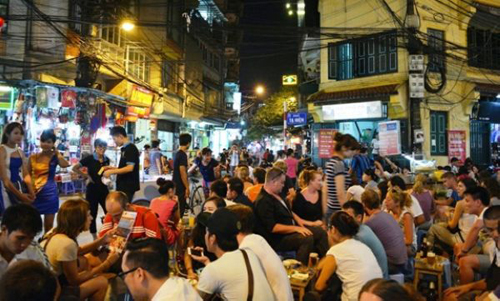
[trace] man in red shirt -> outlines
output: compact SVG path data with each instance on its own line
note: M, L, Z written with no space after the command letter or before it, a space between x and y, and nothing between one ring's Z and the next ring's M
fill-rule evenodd
M106 199L106 207L107 213L104 219L102 227L99 233L99 237L102 237L103 235L117 226L124 211L133 211L137 212L136 219L129 237L131 239L146 237L150 237L160 239L162 239L159 223L156 216L152 211L145 207L129 204L127 196L123 192L115 191L109 193Z

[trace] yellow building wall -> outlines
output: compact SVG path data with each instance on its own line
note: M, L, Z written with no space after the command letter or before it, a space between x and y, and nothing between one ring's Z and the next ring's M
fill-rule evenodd
M498 73L471 67L467 63L467 30L469 22L469 15L474 15L475 9L467 1L455 0L444 1L445 5L433 0L421 0L416 2L420 18L420 31L425 34L419 37L427 45L427 29L443 30L445 34L447 55L446 60L447 83L444 89L436 95L426 92L426 96L421 105L421 113L422 127L426 139L423 145L424 154L427 159L435 159L438 165L448 165L448 156L430 156L430 110L448 111L448 130L465 130L467 135L467 155L470 155L469 116L473 105L479 99L479 94L476 90L476 83L492 84L500 82L500 77ZM320 14L321 28L345 28L344 34L356 33L355 28L365 28L358 33L365 35L377 29L389 30L399 28L379 0L321 0L318 7ZM392 119L408 117L408 51L402 47L398 50L398 73L338 81L328 79L328 43L340 41L324 39L322 43L321 58L321 75L320 90L327 92L348 90L393 84L402 84L407 89L398 89L399 96L391 96L388 116ZM406 12L406 0L387 0L388 4L397 15L403 20ZM496 0L475 0L479 3L499 7L500 1ZM320 111L310 106L310 112L315 113L315 117L319 117ZM461 6L460 11L452 9ZM459 47L450 47L454 45Z

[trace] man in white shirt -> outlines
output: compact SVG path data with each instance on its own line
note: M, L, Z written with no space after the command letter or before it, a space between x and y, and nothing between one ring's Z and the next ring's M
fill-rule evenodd
M207 232L205 236L205 242L208 250L216 255L218 259L212 263L205 257L192 256L194 259L203 262L206 266L201 273L197 289L204 300L210 300L214 294L219 294L222 299L230 301L238 301L250 299L255 300L275 300L275 298L259 260L253 252L249 250L239 250L237 238L241 224L235 214L230 211L226 208L220 208L214 212L207 222Z
M244 205L238 204L227 208L237 216L239 221L241 224L241 228L237 237L240 249L250 250L257 256L261 263L276 300L279 301L293 301L293 294L291 289L290 282L282 262L276 253L263 237L253 233L253 229L255 221L252 209Z
M470 250L476 245L479 235L479 233L484 226L483 216L490 203L490 196L487 190L482 187L475 187L469 189L464 193L465 197L465 208L468 213L479 217L474 223L467 236L464 243L455 245L455 250L459 263L460 279L460 283L464 284L472 282L474 279L474 271L478 271L481 273L485 273L491 264L489 254L481 254L467 255Z
M32 242L34 237L42 230L42 221L39 212L32 206L24 204L17 204L11 206L4 211L1 223L0 242L0 277L4 274L8 267L19 259L18 256L28 248Z
M118 275L122 278L135 300L162 301L178 300L189 301L201 301L201 298L193 287L186 279L175 277L169 277L169 263L168 248L164 241L153 238L143 238L130 241L127 243L121 266L123 272Z

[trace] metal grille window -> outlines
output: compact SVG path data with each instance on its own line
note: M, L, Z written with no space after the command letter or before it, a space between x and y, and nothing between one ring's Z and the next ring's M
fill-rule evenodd
M334 79L341 80L387 73L397 72L398 68L397 49L397 39L396 32L385 33L371 36L365 38L352 40L329 44L328 51L328 71L329 79Z
M445 40L444 31L436 30L432 29L428 29L428 45L430 49L431 53L429 55L429 65L428 67L430 71L437 72L441 69L445 67Z
M471 66L493 70L500 70L500 33L487 30L472 28L468 28L468 61L470 66Z
M431 148L431 155L444 156L448 154L447 148L447 144L448 116L448 112L436 111L431 111L430 114L431 130L430 128Z

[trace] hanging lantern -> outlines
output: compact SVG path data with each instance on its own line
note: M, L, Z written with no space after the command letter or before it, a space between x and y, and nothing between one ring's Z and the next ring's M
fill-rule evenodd
M0 28L2 28L5 24L5 20L4 19L0 17Z

